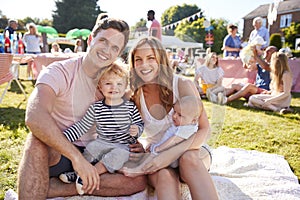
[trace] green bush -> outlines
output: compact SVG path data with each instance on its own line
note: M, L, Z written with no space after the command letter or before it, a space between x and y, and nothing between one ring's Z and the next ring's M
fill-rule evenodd
M300 58L300 50L292 50L293 57L295 57Z
M271 35L270 38L270 46L274 46L278 48L279 49L283 48L282 47L281 35L279 33L275 33Z

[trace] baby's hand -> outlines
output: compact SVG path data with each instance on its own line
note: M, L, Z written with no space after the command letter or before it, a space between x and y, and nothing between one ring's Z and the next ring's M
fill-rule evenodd
M139 129L137 125L131 125L129 131L130 135L133 136L137 136L139 131Z

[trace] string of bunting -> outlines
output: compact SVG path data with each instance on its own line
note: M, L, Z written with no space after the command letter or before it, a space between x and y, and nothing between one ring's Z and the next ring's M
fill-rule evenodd
M181 23L186 22L190 22L195 21L199 18L202 18L203 16L203 12L201 11L198 12L190 16L186 17L182 19L167 25L163 26L162 29L164 30L173 29L173 30Z

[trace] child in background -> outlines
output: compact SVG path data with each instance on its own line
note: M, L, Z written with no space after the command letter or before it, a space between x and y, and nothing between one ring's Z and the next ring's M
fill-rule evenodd
M55 42L53 44L52 42L51 49L51 53L57 54L55 53L61 53L62 51L62 49L61 49L59 44Z
M77 39L74 47L74 53L83 52L82 45L82 40L81 39Z
M221 104L225 104L227 100L225 93L225 89L222 85L223 75L224 77L224 72L222 68L218 66L218 58L215 52L211 52L208 49L207 54L205 60L204 65L196 69L195 73L194 82L199 91L201 96L206 95L206 96L210 102ZM201 84L199 84L199 79L201 79Z
M248 106L278 112L280 112L280 114L284 114L292 111L289 107L291 102L291 97L292 79L293 81L292 74L290 68L288 64L288 58L284 53L276 52L272 54L270 65L271 71L270 73L271 77L270 89L267 93L252 95L249 99Z
M173 107L174 111L172 115L173 125L167 129L164 135L160 141L156 144L152 144L147 148L152 154L146 154L138 166L133 168L125 167L121 170L126 176L133 177L144 174L143 169L147 163L153 159L157 155L161 152L171 147L172 147L186 139L187 139L192 135L198 130L198 119L202 112L203 105L200 99L193 96L185 96L180 99L175 103ZM177 160L171 163L170 167L174 168L178 168L178 162Z
M136 143L138 137L143 133L144 124L137 108L134 103L123 98L126 92L128 84L128 75L125 66L120 65L115 62L102 72L98 86L104 97L104 99L96 102L90 106L82 119L63 132L69 141L74 142L82 136L96 123L97 139L88 143L83 153L84 157L97 168L99 175L108 172L113 173L122 168L124 163L128 161L130 152L128 145ZM73 172L67 172L60 175L59 177L63 182L68 183L76 181L76 189L79 194L84 194L82 187L82 179Z

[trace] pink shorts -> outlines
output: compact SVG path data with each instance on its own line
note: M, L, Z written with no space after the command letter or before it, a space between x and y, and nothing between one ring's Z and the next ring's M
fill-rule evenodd
M268 91L266 89L260 88L258 86L256 94L260 94L265 91ZM249 93L245 95L244 98L246 98L248 101L249 97L253 94Z

